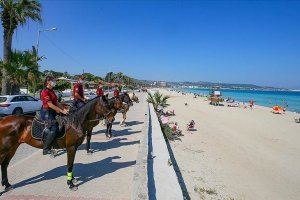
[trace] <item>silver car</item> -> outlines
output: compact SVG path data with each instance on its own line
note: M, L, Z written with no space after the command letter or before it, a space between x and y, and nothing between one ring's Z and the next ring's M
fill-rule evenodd
M27 95L7 95L3 96L0 96L0 115L5 115L18 114L29 113L33 113L41 109L42 105L42 104L41 100L38 100L31 96Z

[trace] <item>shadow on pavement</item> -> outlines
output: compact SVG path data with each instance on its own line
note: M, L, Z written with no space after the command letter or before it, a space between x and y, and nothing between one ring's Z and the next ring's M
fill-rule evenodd
M125 121L126 126L132 126L142 124L145 122L136 121L133 121L127 122Z
M79 163L75 163L73 169L73 170L75 177L77 177L80 182L76 185L78 186L84 184L92 180L114 172L120 169L132 166L136 164L136 161L120 162L113 162L113 159L119 159L122 157L118 156L113 156L115 157L109 157L102 160L86 164ZM14 186L15 189L26 185L35 184L48 180L56 179L57 178L62 176L66 177L67 166L61 166L40 174L34 177L27 179L16 184Z
M126 126L132 126L142 124L145 122L136 121L133 121L129 122L125 121ZM118 125L121 123L117 121L116 121L112 123L114 124L112 125Z
M107 150L110 149L119 148L117 147L132 145L139 144L140 142L139 140L135 141L127 142L121 142L128 139L124 138L116 138L111 140L110 140L106 142L91 142L91 150L92 148L94 154L94 152L105 151ZM78 148L78 150L85 150L85 143Z
M114 137L123 136L130 135L138 133L142 132L140 131L129 131L133 129L129 128L127 128L120 130L114 130L112 127L112 133ZM103 129L95 132L93 132L93 135L103 133L107 132L106 131L106 129Z

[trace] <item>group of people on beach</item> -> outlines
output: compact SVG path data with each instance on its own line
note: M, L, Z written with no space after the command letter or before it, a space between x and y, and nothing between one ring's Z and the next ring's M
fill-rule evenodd
M40 94L41 99L42 103L42 108L40 112L41 118L42 120L50 122L50 126L46 129L44 133L45 137L43 138L44 142L43 155L51 154L51 145L59 130L58 124L56 121L56 116L60 113L64 115L69 115L69 110L58 103L58 99L53 89L56 85L56 79L50 75L46 77L44 87ZM84 93L83 85L85 78L82 74L79 78L77 82L73 87L73 100L74 106L78 109L82 107L89 101L85 98ZM101 82L99 84L96 91L97 96L103 96L104 94ZM119 96L119 90L117 85L116 85L113 93L115 97Z

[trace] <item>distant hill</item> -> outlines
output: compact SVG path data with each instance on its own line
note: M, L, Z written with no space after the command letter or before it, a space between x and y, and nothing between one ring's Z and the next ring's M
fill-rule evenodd
M170 87L193 87L206 88L210 88L213 86L220 86L221 88L234 89L239 89L260 90L286 90L288 89L281 88L269 87L265 87L252 84L248 84L230 83L221 83L205 82L201 81L193 82L183 81L185 82L167 82L167 85ZM155 83L159 86L157 83L161 82L159 81L141 80L141 82L143 82L149 85L153 85Z

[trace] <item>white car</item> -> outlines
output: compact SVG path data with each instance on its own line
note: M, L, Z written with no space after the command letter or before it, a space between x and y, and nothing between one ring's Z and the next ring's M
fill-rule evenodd
M92 92L84 92L84 97L89 100L90 100L96 97L97 96L96 93Z
M3 96L0 96L0 115L22 114L25 113L32 113L37 111L41 109L42 107L42 101L40 100L38 100L31 96L27 95L7 95Z

